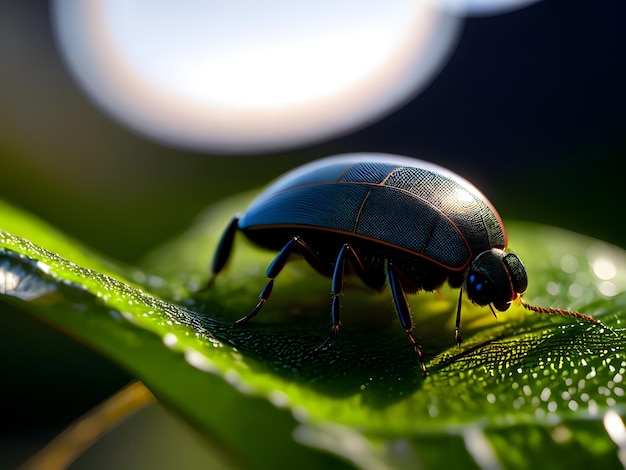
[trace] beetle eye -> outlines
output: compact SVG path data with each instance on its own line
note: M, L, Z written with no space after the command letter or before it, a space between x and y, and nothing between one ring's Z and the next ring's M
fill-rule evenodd
M484 275L475 271L471 271L468 275L466 286L467 295L473 302L479 305L486 305L492 303L494 298L494 284Z

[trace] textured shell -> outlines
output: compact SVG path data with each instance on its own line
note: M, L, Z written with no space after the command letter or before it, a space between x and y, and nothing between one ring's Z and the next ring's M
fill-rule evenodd
M285 174L264 190L240 218L239 228L243 231L293 228L293 236L298 235L297 228L302 227L344 234L374 241L426 259L452 270L463 270L476 254L490 248L506 248L506 236L500 217L484 196L470 183L448 170L420 160L384 154L348 154L324 159L305 165Z

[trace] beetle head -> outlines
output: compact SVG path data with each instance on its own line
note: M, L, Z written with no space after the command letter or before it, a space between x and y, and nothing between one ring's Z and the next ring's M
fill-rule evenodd
M479 305L487 305L491 304L499 311L507 310L511 302L527 289L527 277L525 269L519 257L513 253L506 253L500 249L493 248L478 255L471 263L465 281L465 289L470 300Z

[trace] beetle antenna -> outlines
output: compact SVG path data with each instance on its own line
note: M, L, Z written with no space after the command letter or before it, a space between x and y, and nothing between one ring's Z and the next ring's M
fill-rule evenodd
M581 320L599 325L603 327L605 326L598 320L590 316L581 313L576 311L572 311L564 309L560 309L545 307L536 306L528 304L524 302L521 296L518 296L519 300L521 304L525 309L538 313L546 314L551 315L557 315L570 317L577 318Z

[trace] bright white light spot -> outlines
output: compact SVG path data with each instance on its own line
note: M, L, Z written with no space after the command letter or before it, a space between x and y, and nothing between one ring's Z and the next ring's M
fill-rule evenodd
M56 288L53 282L44 281L39 275L28 271L16 264L14 265L9 261L5 261L0 266L0 294L6 295L29 301L33 300L54 291ZM49 273L50 267L38 261L37 267L43 271Z
M459 202L470 204L474 203L475 202L475 198L472 194L465 190L461 188L457 188L455 191Z
M596 259L592 263L592 268L595 275L599 278L603 280L610 280L615 277L617 273L617 269L615 264L612 259L601 257Z
M2 269L0 272L0 293L10 295L16 290L22 278L17 274L13 272L6 270Z
M277 408L282 408L286 407L289 403L289 399L287 395L283 392L278 390L273 390L275 391L270 392L268 396L269 401Z
M50 275L51 273L51 267L45 263L41 261L37 261L36 263L36 267L45 274Z
M609 410L604 417L603 422L605 429L613 441L622 451L626 451L626 427L622 419L615 411Z
M357 0L302 2L280 0L223 2L211 1L162 2L115 0L55 0L53 4L53 16L57 38L66 61L80 84L98 104L112 115L139 132L164 142L228 153L255 153L301 145L338 135L363 125L403 104L427 85L449 56L458 36L460 19L444 12L434 2Z
M495 453L491 445L482 430L477 427L471 426L466 429L462 435L466 448L480 468L487 469L493 469L500 468L500 466Z
M172 348L176 346L178 342L178 339L174 334L170 333L166 333L163 338L163 342L167 347Z
M185 351L184 357L188 364L195 368L205 372L216 372L217 370L213 363L200 352L192 349L189 349Z

